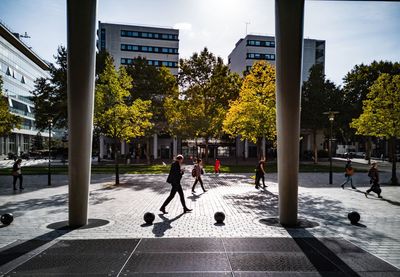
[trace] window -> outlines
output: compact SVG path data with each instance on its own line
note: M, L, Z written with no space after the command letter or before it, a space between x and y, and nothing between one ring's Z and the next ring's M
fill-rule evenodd
M275 47L275 42L273 41L269 41L253 40L247 40L247 44L248 46L252 46L269 47Z
M275 60L275 54L269 54L253 53L247 53L247 59L251 59L264 60Z
M178 54L178 49L176 48L166 48L162 47L146 46L142 46L125 44L121 44L121 51L131 51L146 52L157 53L174 54Z
M167 61L151 60L147 60L148 64L154 66L162 66L176 68L178 67L178 63L177 62ZM135 59L127 58L121 58L121 63L122 65L126 65L133 64L135 61Z
M172 34L167 34L148 32L139 32L133 31L121 30L120 34L122 38L123 37L136 37L153 39L172 40L178 40L178 35Z

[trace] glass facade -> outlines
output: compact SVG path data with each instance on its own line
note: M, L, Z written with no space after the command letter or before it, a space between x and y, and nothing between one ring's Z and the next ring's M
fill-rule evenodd
M159 33L147 32L130 31L126 30L121 30L121 37L131 37L140 38L151 39L166 40L170 40L177 41L178 39L178 35L176 34Z
M173 54L178 54L178 48L170 48L166 47L150 46L133 45L127 44L121 44L121 50L124 51L142 52L153 53Z
M254 40L247 40L247 46L252 46L269 47L275 47L275 41L270 41Z
M178 62L167 61L151 60L147 60L148 64L151 65L158 67L165 66L163 67L177 68L178 66ZM121 58L121 64L124 65L129 65L134 63L135 61L135 59L127 58Z
M245 58L249 59L264 60L275 60L275 54L270 54L254 53L247 53L247 57Z
M8 153L21 154L17 151L29 151L27 142L30 136L33 136L39 131L35 129L34 118L34 111L33 102L28 98L32 95L31 93L34 89L36 79L40 77L48 77L48 72L42 69L48 66L42 61L24 44L18 39L14 35L0 23L0 75L3 81L3 89L2 93L9 99L9 108L11 112L23 118L20 129L14 129L11 135L0 138L1 145L0 150L0 155L7 155Z

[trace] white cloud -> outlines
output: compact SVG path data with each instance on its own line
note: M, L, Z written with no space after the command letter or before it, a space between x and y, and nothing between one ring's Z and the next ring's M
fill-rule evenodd
M187 22L179 22L174 25L174 28L177 29L184 31L190 31L192 28L192 24L191 24Z

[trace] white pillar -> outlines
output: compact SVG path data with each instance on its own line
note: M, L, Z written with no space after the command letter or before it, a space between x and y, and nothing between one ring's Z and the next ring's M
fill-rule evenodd
M93 116L95 60L96 8L97 0L67 0L67 40L68 62L68 102L69 142L69 225L74 227L86 225L88 217L88 196L91 172L91 161Z
M248 157L248 141L246 138L244 141L244 158L247 159Z
M177 146L178 146L177 143L177 137L175 136L173 136L173 158L174 158L178 155Z
M279 212L280 224L289 226L297 224L298 202L298 177L299 161L298 157L299 149L300 123L300 106L302 62L303 34L304 0L275 0L276 65L277 119L278 162L279 204Z
M154 159L158 159L158 135L156 134L154 134L153 139L153 153Z
M121 155L125 155L126 153L126 142L127 141L123 140L121 142L121 153L120 151Z
M103 159L104 155L104 138L101 134L100 136L99 139L99 153L100 159Z
M265 159L266 159L266 139L264 135L262 138L261 148L262 146L262 151L261 155L262 153L262 158Z

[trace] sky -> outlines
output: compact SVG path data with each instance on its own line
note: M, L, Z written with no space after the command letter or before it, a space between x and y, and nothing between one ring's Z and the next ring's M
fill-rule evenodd
M246 21L248 34L265 34L274 35L275 30L274 17L274 0L104 0L98 0L98 20L105 22L174 27L180 29L180 58L188 58L194 52L199 52L206 46L215 54L222 57L226 61L236 42L246 34ZM357 64L381 60L400 61L400 2L322 1L305 1L304 37L326 40L326 76L340 86L344 75ZM15 32L23 33L27 32L30 37L21 39L27 44L41 57L52 62L58 45L66 45L66 0L0 0L0 20Z

